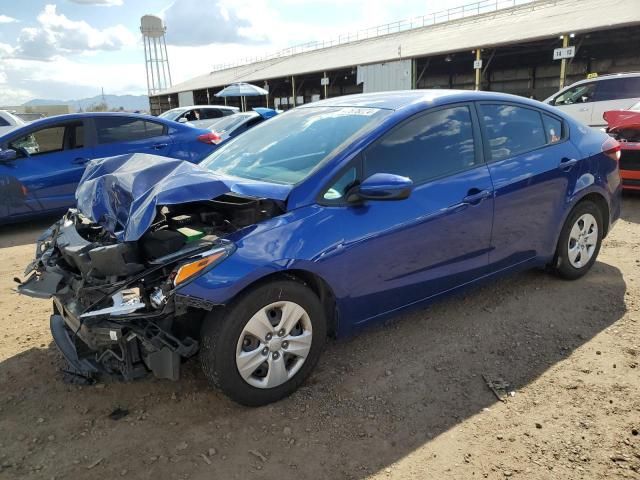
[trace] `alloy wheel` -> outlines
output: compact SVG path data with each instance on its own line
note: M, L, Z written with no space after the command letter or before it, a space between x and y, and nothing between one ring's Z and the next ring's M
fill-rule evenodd
M591 259L596 249L598 238L598 225L594 216L589 213L585 213L578 218L570 231L568 243L568 258L571 265L575 268L579 269L585 266Z
M249 384L257 388L269 389L280 386L292 378L301 368L310 352L312 341L312 326L310 318L304 308L294 302L288 301L278 301L270 304L262 308L252 316L245 326L238 340L236 351L236 366L242 378Z

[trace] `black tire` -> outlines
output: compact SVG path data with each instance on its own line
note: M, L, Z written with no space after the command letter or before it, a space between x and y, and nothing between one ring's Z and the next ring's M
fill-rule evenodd
M586 200L576 205L568 217L564 225L560 235L557 247L553 270L561 277L568 280L574 280L580 278L590 270L597 258L601 246L604 228L602 218L602 213L596 204L590 201ZM588 262L579 268L576 268L569 260L569 239L571 230L580 217L585 214L590 214L595 218L598 229L597 236L597 240L594 251Z
M203 371L212 386L221 391L238 403L248 406L260 406L274 402L293 393L309 375L318 361L326 340L327 324L324 310L317 295L302 283L294 280L277 280L259 286L244 293L236 300L221 311L213 312L205 320L202 325L200 358ZM292 378L277 387L269 388L258 388L247 383L239 373L236 363L236 350L239 338L251 317L262 308L277 301L290 301L296 303L305 309L311 321L312 329L312 342L310 351L300 369Z

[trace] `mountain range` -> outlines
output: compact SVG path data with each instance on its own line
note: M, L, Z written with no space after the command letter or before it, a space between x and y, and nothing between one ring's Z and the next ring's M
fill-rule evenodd
M145 95L104 95L104 100L109 110L114 110L122 108L127 111L149 111L149 105L148 97ZM63 105L69 105L73 111L85 110L93 105L97 105L103 102L103 95L98 95L93 97L75 100L36 99L31 100L23 104L23 106Z

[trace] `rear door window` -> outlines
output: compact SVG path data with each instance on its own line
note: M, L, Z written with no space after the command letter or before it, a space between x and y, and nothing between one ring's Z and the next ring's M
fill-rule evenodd
M376 173L389 173L407 177L417 184L433 179L469 169L479 163L475 148L472 117L468 106L456 106L425 113L407 121L386 134L364 153L364 179Z
M625 78L614 78L603 80L597 83L595 101L606 101L617 100L640 97L640 77L627 77Z
M512 157L541 147L549 143L543 124L542 115L538 110L507 104L480 104L479 106L487 137L492 160L497 161Z
M161 136L166 134L165 127L159 123L135 118L119 117L98 117L95 119L98 143L103 144L137 141Z
M200 120L221 118L223 115L222 111L218 109L206 108L208 109L201 109L200 112Z

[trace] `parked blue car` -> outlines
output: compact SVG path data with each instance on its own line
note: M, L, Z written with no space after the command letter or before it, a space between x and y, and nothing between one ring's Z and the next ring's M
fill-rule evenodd
M40 119L0 135L0 224L25 220L38 215L62 212L75 205L74 193L87 163L92 159L134 152L147 152L197 163L212 151L211 145L200 136L209 134L210 132L163 119L142 115L119 113L80 113Z
M619 146L616 141L539 102L497 93L427 90L347 96L306 105L284 113L225 144L198 166L148 155L128 155L92 162L77 191L79 211L72 210L39 238L36 259L26 270L32 274L18 288L23 294L55 300L50 328L76 379L91 381L104 373L129 380L151 372L158 377L177 379L182 359L198 353L209 382L243 405L264 405L292 393L310 373L319 358L327 335L343 336L409 308L423 306L444 295L503 274L536 267L547 267L568 280L583 276L596 260L602 241L620 215Z

